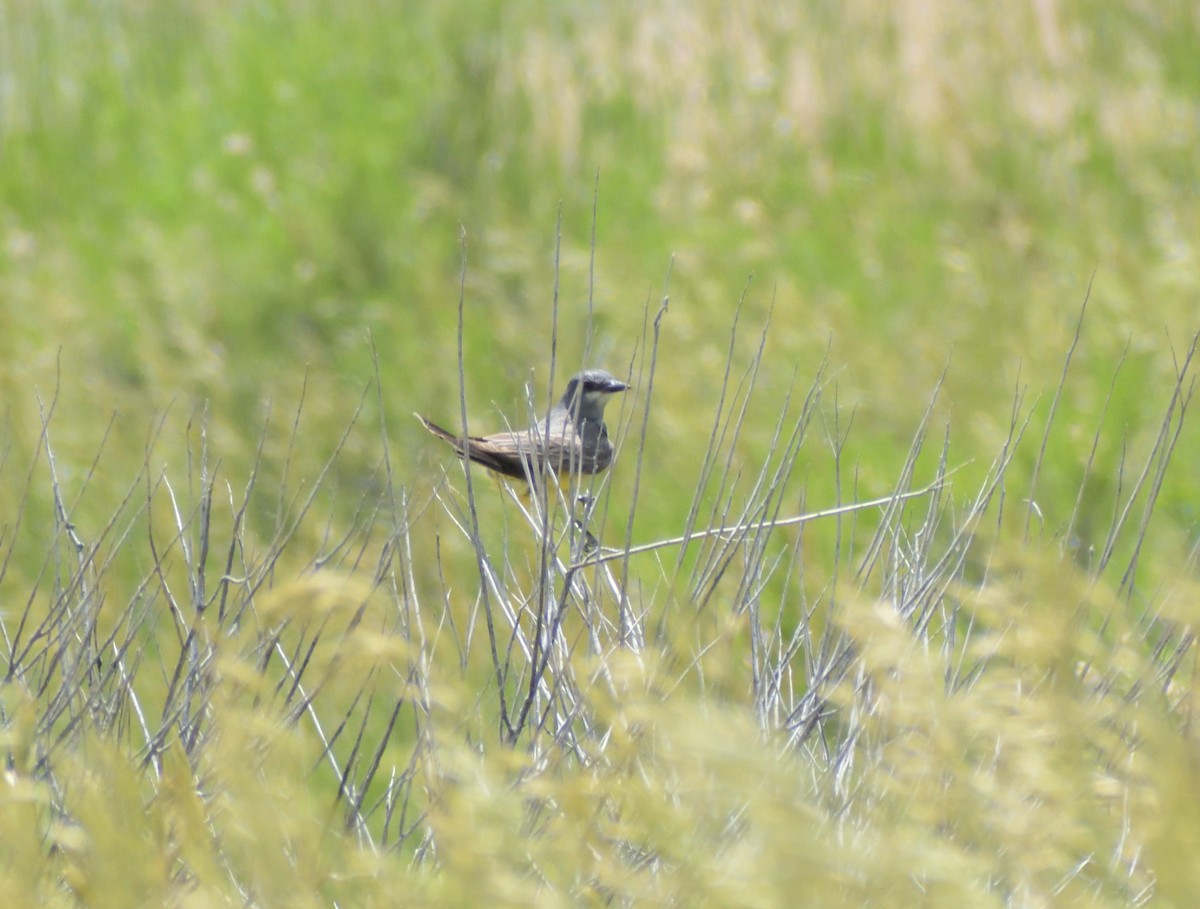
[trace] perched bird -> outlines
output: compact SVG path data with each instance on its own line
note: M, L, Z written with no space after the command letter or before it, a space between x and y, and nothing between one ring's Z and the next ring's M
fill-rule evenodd
M568 478L599 473L611 465L614 451L603 419L605 407L610 396L629 387L603 369L584 370L570 379L563 397L550 411L546 419L526 429L465 438L434 423L424 416L417 415L427 430L451 444L460 457L465 457L504 477L525 481L539 478L549 470L562 482Z

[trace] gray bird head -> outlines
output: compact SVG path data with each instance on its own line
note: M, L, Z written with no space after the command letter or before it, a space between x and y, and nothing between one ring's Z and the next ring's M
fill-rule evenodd
M600 421L609 396L627 389L627 385L605 370L599 369L590 369L577 374L569 380L560 405L580 419Z

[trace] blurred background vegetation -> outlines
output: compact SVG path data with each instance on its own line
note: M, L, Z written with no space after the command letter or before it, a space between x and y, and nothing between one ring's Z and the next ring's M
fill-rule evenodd
M119 487L124 459L140 460L154 416L206 408L230 476L245 474L269 400L286 414L308 373L305 440L315 456L373 374L366 334L377 341L387 422L401 478L415 483L439 461L409 413L456 414L455 310L465 229L467 398L482 425L513 412L528 378L548 381L556 222L561 207L559 373L572 372L583 353L589 298L596 314L593 360L620 372L635 358L647 303L668 292L650 457L657 476L691 478L697 470L686 443L707 428L735 307L745 290L748 350L772 307L764 383L771 411L796 369L807 380L828 348L842 406L856 409L850 446L864 484L883 492L942 371L948 369L939 415L954 426L952 461L988 458L1003 436L1015 388L1049 401L1093 272L1092 308L1044 478L1042 509L1072 501L1117 363L1123 363L1100 456L1107 467L1146 426L1145 398L1161 390L1198 319L1197 28L1193 6L1040 2L987 10L938 3L874 4L559 3L396 5L385 3L75 3L4 4L2 213L3 397L18 451L29 452L38 433L32 390L52 387L58 357L64 378L56 431L72 462L91 461L110 413L117 419L103 474ZM640 513L652 533L678 523L679 496L662 483ZM1194 470L1172 487L1179 502L1198 498ZM814 463L812 497L827 493L832 480ZM175 460L179 432L166 432L161 458ZM595 202L595 276L589 280Z
M454 426L458 413L458 300L462 294L467 405L478 430L524 416L526 382L542 401L554 352L556 389L584 361L645 380L652 320L665 296L652 403L638 383L620 417L629 453L611 473L612 533L620 535L634 490L633 450L644 406L652 405L632 536L639 543L682 531L727 367L740 376L763 346L756 388L734 448L734 470L758 471L789 390L805 391L824 364L825 396L795 468L785 515L890 492L932 399L930 473L944 434L959 499L975 495L1016 419L1029 427L1006 477L1015 501L983 542L1010 557L1033 502L1035 537L1088 572L1115 513L1161 428L1179 368L1200 323L1200 14L1189 0L1097 4L1068 0L986 5L933 0L875 3L372 2L0 0L0 438L4 461L0 508L4 547L3 610L26 602L45 577L58 526L42 435L48 424L58 483L76 530L95 536L150 477L168 476L184 504L198 501L201 434L227 525L253 473L257 486L236 533L245 551L268 550L313 489L321 519L301 523L278 553L280 574L301 574L323 542L355 525L364 503L402 487L412 506L413 585L430 595L479 585L470 542L450 533L435 499L449 459L410 416L414 409ZM1181 422L1177 460L1163 478L1151 523L1131 541L1142 592L1174 582L1197 546L1200 431ZM163 513L131 514L106 543L108 599L123 606L159 558L141 542ZM771 583L821 591L845 555L838 526L804 531L805 579ZM1051 425L1050 416L1086 296L1089 306ZM745 695L736 677L720 685L722 710ZM734 711L716 726L743 736L748 720ZM506 507L493 494L481 503L493 523ZM755 763L734 773L794 774Z

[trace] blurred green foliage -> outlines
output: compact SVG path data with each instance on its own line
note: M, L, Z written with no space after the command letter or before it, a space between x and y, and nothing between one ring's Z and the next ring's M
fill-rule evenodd
M465 346L469 404L482 423L515 413L530 375L546 386L556 285L559 382L583 357L590 301L594 314L592 359L621 371L637 356L646 311L666 288L673 305L663 324L650 467L662 476L688 476L696 469L686 441L706 430L735 307L747 284L743 360L772 309L761 406L772 414L794 370L805 380L828 347L842 406L856 408L850 452L873 493L883 491L941 372L948 369L937 418L955 425L955 460L984 458L999 437L1015 387L1028 387L1042 419L1093 272L1092 303L1040 493L1051 528L1079 486L1085 454L1076 435L1092 431L1122 351L1128 350L1101 457L1110 471L1127 434L1136 443L1157 424L1144 389L1161 389L1197 321L1200 219L1194 176L1196 27L1186 3L1103 7L1071 2L969 11L947 2L879 11L873 4L812 5L247 3L96 4L55 0L4 5L0 282L3 364L0 385L22 447L33 446L32 387L47 388L60 350L64 377L59 433L78 461L91 458L106 414L120 414L105 473L117 478L125 457L139 457L153 415L207 404L229 475L244 474L268 401L294 401L307 369L312 435L337 433L350 401L373 376L366 333L378 343L384 406L402 477L413 483L429 469L411 410L456 413L456 304L466 231ZM649 536L679 525L682 495L661 494L642 506ZM1174 478L1170 497L1195 500L1195 480ZM812 496L831 497L815 451ZM742 456L761 459L763 439L750 428ZM177 459L179 432L166 433L164 458Z

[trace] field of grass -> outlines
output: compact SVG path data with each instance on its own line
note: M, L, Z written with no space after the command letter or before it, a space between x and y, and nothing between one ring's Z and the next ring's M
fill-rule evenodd
M0 2L0 906L1192 906L1200 893L1200 751L1193 725L1200 432L1189 409L1200 320L1200 18L1193 3L868 4L275 2ZM412 412L482 432L538 414L582 363L629 377L633 388L608 408L621 453L589 505L528 510L424 433Z

